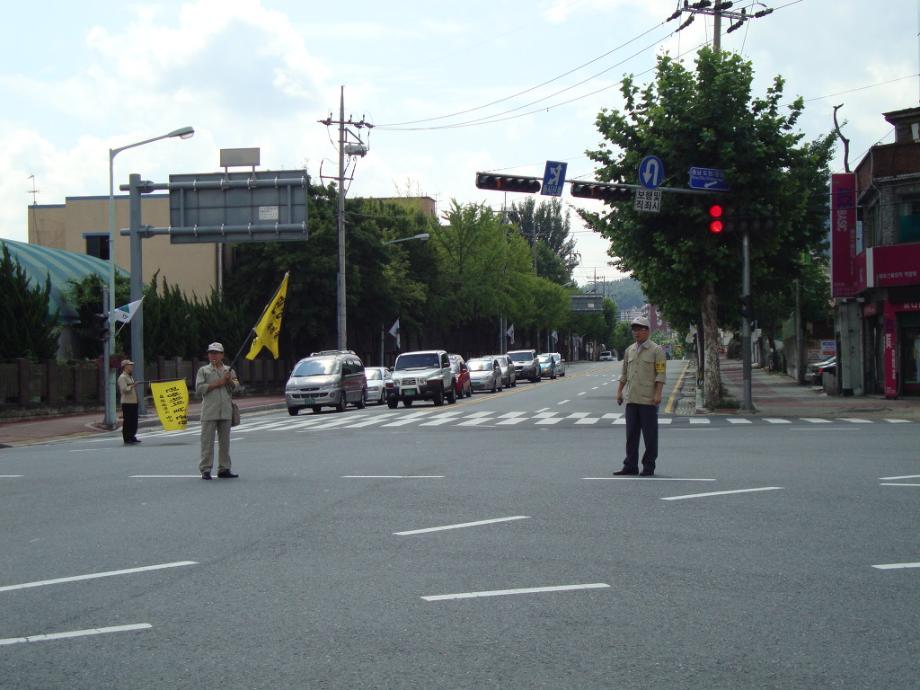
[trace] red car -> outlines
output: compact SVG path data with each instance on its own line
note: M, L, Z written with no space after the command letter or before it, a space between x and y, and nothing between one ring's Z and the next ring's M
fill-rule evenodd
M472 388L469 371L462 356L455 354L449 354L448 356L451 363L451 370L454 375L456 393L458 398L471 397L472 393Z

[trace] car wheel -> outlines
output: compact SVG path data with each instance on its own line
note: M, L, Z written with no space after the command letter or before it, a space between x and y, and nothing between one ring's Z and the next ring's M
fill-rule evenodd
M468 383L466 391L466 397L469 398L472 396L472 390L471 383Z
M319 414L321 411L321 406L313 406L312 409L314 414Z
M406 399L408 400L404 400L403 403L404 407L408 408L412 406L413 402L412 400Z
M288 412L290 416L297 416L300 408L298 408L288 407Z
M346 408L347 404L347 398L344 390L340 394L339 402L336 405L336 411L340 412L344 412Z
M442 406L444 403L444 392L442 388L435 393L433 400L434 406Z
M361 394L361 398L359 400L356 404L357 409L365 409L367 402L367 390L363 389Z
M498 392L502 392L504 387L503 384L504 383L500 380L499 379L498 388Z
M550 376L551 381L556 379L556 375L555 371L553 371Z
M447 397L447 402L450 404L456 404L457 400L456 386L452 384L450 388L450 391Z
M392 399L394 400L387 401L387 406L388 404L389 409L396 409L398 405L398 400L396 399Z

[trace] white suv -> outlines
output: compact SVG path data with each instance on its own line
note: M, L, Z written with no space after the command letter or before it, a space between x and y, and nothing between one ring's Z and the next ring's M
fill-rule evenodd
M387 404L392 409L396 408L401 400L405 407L410 407L417 400L432 400L435 406L443 405L445 397L450 404L456 403L457 397L454 377L447 351L442 350L433 350L403 353L397 357L392 374L392 384L388 383Z

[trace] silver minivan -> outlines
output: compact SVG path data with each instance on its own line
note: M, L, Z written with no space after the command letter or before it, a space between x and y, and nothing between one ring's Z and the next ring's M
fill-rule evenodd
M316 413L320 412L322 407L334 407L340 412L345 410L347 404L351 403L362 409L366 406L367 396L367 383L362 361L351 351L325 351L300 360L294 368L285 386L285 398L289 414L294 417L302 409L309 407Z

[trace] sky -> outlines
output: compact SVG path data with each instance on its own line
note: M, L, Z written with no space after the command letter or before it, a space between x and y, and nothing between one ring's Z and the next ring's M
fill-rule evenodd
M477 170L542 176L546 160L568 162L567 178L593 179L593 164L584 153L602 142L594 124L600 110L621 108L618 82L628 73L641 85L653 80L656 57L666 53L692 67L695 50L713 38L711 18L700 15L687 29L674 33L681 20L665 21L678 5L676 0L468 0L464 3L354 0L344 5L286 0L204 0L128 2L57 0L5 5L0 49L0 238L27 241L27 210L34 184L38 204L64 203L65 197L108 194L108 150L191 125L197 132L190 140L169 139L121 152L115 159L115 188L133 173L164 183L170 174L217 172L220 148L260 147L262 169L306 168L313 179L337 174L336 130L317 121L338 113L340 88L344 86L345 116L376 125L359 131L369 148L366 157L354 159L348 196L428 195L445 211L452 200L502 207L503 195L475 188ZM787 102L800 95L807 103L799 125L808 140L822 136L833 128L833 106L840 103L853 169L870 146L893 141L893 130L880 113L916 106L920 91L918 37L919 0L764 0L739 0L733 9L772 7L774 12L722 37L722 49L740 52L755 68L754 94L763 95L776 75L784 77ZM621 277L607 253L608 241L584 227L573 211L572 225L581 261L574 274L579 283ZM683 171L666 171L670 185L686 185ZM841 145L832 164L833 171L844 170ZM566 207L594 202L573 199L565 192Z

